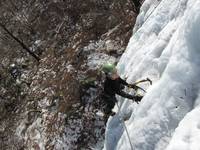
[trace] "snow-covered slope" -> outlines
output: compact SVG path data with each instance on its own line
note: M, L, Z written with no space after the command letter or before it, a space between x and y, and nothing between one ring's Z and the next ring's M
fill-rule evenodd
M122 77L127 79L127 82L132 83L138 80L148 77L154 81L152 87L147 84L142 85L147 91L147 92L139 105L133 103L129 100L124 101L119 97L120 112L113 117L110 117L107 124L106 137L104 148L106 150L131 150L131 143L134 150L200 150L200 106L200 83L200 0L146 0L142 7L135 26L133 35L129 42L126 52L123 55L118 65L118 70ZM130 143L122 121L120 121L119 116L129 118L125 123L131 139ZM118 112L118 106L114 109Z

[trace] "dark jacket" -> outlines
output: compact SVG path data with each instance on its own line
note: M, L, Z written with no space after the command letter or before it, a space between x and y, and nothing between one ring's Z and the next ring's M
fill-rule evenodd
M120 78L120 77L114 80L108 77L107 76L104 84L104 94L108 96L112 97L116 96L114 95L117 94L123 97L131 99L134 99L134 96L124 92L124 90L123 92L124 87L130 85L127 82Z
M103 109L105 113L106 114L110 114L112 112L113 106L114 108L116 101L117 103L117 100L115 96L115 94L117 94L125 98L132 99L138 103L140 100L141 102L142 96L134 96L124 92L124 90L123 92L124 87L130 85L127 82L120 78L114 79L114 80L108 77L106 77L106 79L104 83L104 94L102 95L103 103Z

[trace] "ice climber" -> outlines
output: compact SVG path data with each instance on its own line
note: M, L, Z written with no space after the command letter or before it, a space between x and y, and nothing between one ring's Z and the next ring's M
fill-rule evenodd
M123 88L124 90L125 86L130 87L134 89L137 87L135 84L128 84L125 80L121 79L119 75L117 74L117 70L114 64L109 63L102 66L102 71L105 73L106 77L105 81L104 82L104 89L102 97L104 103L103 110L105 114L105 120L106 122L108 118L111 114L112 116L115 114L112 110L115 104L116 101L117 103L117 100L115 96L115 94L119 95L125 98L131 99L137 103L141 101L142 97L143 96L135 95L131 95L123 91Z

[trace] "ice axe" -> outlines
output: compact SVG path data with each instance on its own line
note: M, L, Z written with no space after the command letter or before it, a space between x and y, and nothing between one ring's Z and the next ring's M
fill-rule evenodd
M143 82L147 82L147 80L150 84L151 85L152 85L152 81L148 78L141 80L134 83L133 85L135 85Z
M134 84L129 86L131 87L129 88L132 88L137 91L139 89L145 92L146 94L146 91L142 88Z
M136 90L136 92L138 88L139 89L145 92L146 94L146 91L142 88L136 85L143 82L147 82L147 80L150 84L151 85L152 85L152 81L148 78L147 78L136 82L135 83L130 85L130 87Z

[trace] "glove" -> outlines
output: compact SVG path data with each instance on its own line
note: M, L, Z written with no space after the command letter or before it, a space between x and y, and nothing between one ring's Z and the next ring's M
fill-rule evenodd
M128 87L130 88L137 89L137 86L133 84L129 84Z
M143 97L144 96L136 96L135 95L134 100L138 105L139 103Z

